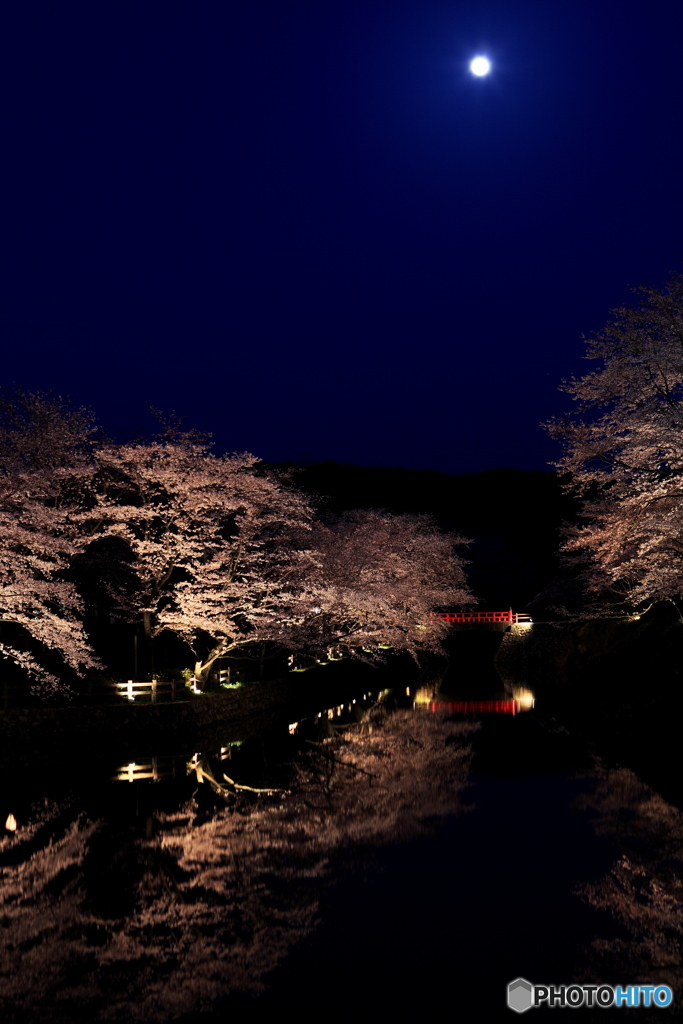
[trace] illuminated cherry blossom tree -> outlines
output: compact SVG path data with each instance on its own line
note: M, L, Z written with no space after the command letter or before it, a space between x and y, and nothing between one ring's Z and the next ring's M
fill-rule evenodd
M87 410L73 410L66 401L46 393L4 392L0 396L0 621L5 624L0 633L0 653L28 673L39 693L67 692L69 688L59 670L59 662L79 675L98 665L82 625L83 604L73 583L68 578L69 565L79 549L78 531L73 516L93 475L88 450L95 426Z
M60 468L68 467L70 474L74 474L76 467L87 465L97 432L94 415L91 410L83 407L75 407L67 400L50 392L29 392L17 388L0 390L0 470L4 476L23 471L39 470L44 473Z
M368 654L376 654L387 648L405 650L416 656L421 651L438 649L445 627L443 622L430 614L438 607L451 607L474 603L464 572L464 562L454 549L466 543L462 538L446 535L426 516L390 514L374 510L349 512L334 521L316 527L314 545L320 561L318 607L318 617L314 628L309 628L309 643L314 642L322 649L337 645L344 649L361 648Z
M418 652L436 648L445 626L430 614L435 608L472 602L460 558L454 551L459 539L442 535L426 517L357 512L318 524L306 499L249 455L214 455L207 437L166 424L158 439L124 444L104 443L98 438L90 415L48 395L20 393L0 400L0 582L4 618L33 639L33 645L12 644L3 636L0 649L31 673L57 684L57 676L40 670L40 651L59 653L65 665L80 673L97 664L82 626L83 605L75 584L95 600L105 591L110 608L152 642L163 634L171 634L187 646L195 679L203 686L216 660L259 643L316 655L335 647L348 655L375 656L390 648Z
M458 539L445 537L425 517L388 515L377 512L353 512L330 524L313 526L313 513L303 497L266 472L252 455L216 457L205 439L189 434L149 443L106 447L95 453L99 468L95 504L82 515L83 529L95 537L118 538L132 554L127 567L134 583L113 593L121 614L130 621L140 623L150 641L166 631L183 640L194 655L194 678L204 684L216 659L267 641L289 650L317 654L337 645L349 654L376 653L389 647L417 652L437 647L444 625L429 615L435 607L473 601L464 577L463 562L453 549Z
M582 496L585 525L574 531L567 546L574 552L587 552L592 558L587 584L595 593L610 588L630 607L642 608L660 600L678 600L683 589L683 274L673 274L663 292L647 286L636 290L640 304L614 310L606 327L588 342L587 358L599 361L599 368L579 379L570 379L563 387L577 402L576 414L548 425L551 433L563 442L564 454L557 464L559 471L571 474L571 486Z
M288 623L312 607L306 597L306 572L311 559L299 541L310 524L311 512L303 497L280 485L275 478L259 469L258 459L251 455L215 456L206 440L192 433L158 441L105 447L95 453L99 468L93 505L81 517L82 529L94 538L118 538L132 555L127 567L133 585L112 590L121 616L140 624L149 640L167 631L185 641L194 654L194 677L203 683L217 658L258 641L284 638Z
M55 653L61 656L62 662L80 676L86 669L98 666L82 624L83 606L75 587L64 576L75 547L67 535L59 536L53 512L48 517L40 516L35 508L28 511L25 502L18 511L5 496L0 511L0 603L2 624L12 624L13 629L3 628L0 637L0 653L26 671L44 694L68 689L61 677L45 667L46 661L53 662ZM25 633L34 642L27 645L22 639Z

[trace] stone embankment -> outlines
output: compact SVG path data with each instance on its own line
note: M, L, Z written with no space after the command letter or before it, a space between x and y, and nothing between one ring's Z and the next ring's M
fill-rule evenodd
M633 678L641 680L644 674L678 675L680 671L683 622L677 610L670 605L661 605L639 618L599 618L549 623L534 623L532 627L514 626L504 635L495 659L496 666L502 674L525 675L529 681L552 678L554 684L573 684L579 679L599 683L612 678L623 688L624 681Z

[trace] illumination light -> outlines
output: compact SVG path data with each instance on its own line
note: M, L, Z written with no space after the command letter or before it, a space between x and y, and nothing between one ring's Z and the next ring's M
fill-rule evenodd
M434 692L433 687L422 687L417 689L414 698L414 704L420 706L426 706L431 704L434 698Z
M10 813L7 818L5 825L5 829L9 831L17 831L17 821L14 815Z

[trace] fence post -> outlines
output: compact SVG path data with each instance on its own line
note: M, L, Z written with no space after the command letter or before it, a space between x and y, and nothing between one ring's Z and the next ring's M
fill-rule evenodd
M152 686L151 690L152 698L152 703L156 703L157 689L157 681L154 677L152 680Z

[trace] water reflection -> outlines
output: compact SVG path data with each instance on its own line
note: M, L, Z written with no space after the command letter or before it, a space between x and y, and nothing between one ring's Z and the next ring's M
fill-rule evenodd
M535 705L535 695L530 689L516 684L509 684L496 677L496 682L500 684L501 690L497 686L494 694L487 693L485 687L482 695L473 695L470 689L466 691L468 695L448 694L441 693L436 686L419 687L411 693L415 707L421 707L434 712L449 712L453 714L470 716L495 715L514 715L532 710Z
M233 747L229 738L206 752L130 759L109 775L117 780L52 800L38 794L19 817L20 828L0 835L0 887L4 910L0 926L0 1017L55 1022L101 1018L160 1022L205 1011L232 992L259 992L264 978L315 925L320 899L333 876L365 849L418 834L440 816L456 812L469 763L468 737L477 726L408 710L390 711L389 702L367 693L366 700L338 704L296 724L293 736L284 720L271 741L255 740Z
M591 812L596 833L612 841L619 854L608 873L597 882L581 886L580 893L588 904L611 916L612 927L603 919L602 933L593 939L587 960L589 964L582 981L591 983L595 977L626 977L637 962L639 975L655 985L666 984L679 993L683 982L683 906L681 902L681 879L683 875L683 813L642 782L633 772L623 768L608 768L597 762L590 779L591 789L580 805ZM611 938L615 923L619 928L619 939Z
M180 758L161 758L153 757L148 761L140 763L131 762L118 768L114 777L114 781L121 781L136 782L148 779L156 781L164 777L174 777L179 775L181 764L184 770L184 760Z
M243 745L243 740L228 740L224 738L224 743L218 748L210 748L208 752L198 752L179 754L172 756L147 756L119 765L115 770L111 780L119 782L159 781L164 778L177 778L195 773L199 783L203 782L207 772L200 766L208 764L208 758L217 758L222 761L233 759ZM383 690L367 693L348 702L324 708L315 714L303 717L300 721L288 723L287 730L289 736L311 739L331 738L357 726L365 721L372 712L393 696L391 690Z
M449 711L456 714L471 715L475 716L493 714L514 715L522 711L530 710L533 706L533 697L530 703L522 703L515 699L468 701L443 701L435 700L430 703L429 707L431 711Z

